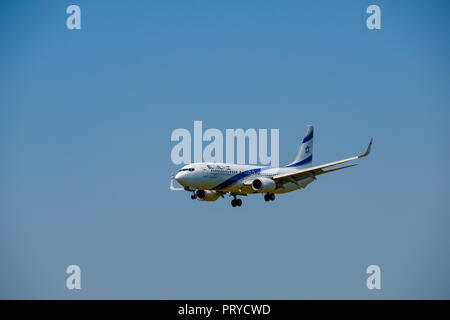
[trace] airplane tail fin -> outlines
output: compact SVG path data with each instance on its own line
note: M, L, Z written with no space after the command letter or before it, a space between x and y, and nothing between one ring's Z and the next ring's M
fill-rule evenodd
M313 143L313 133L314 129L312 125L308 125L297 155L294 161L288 165L286 166L289 167L311 167L312 165Z

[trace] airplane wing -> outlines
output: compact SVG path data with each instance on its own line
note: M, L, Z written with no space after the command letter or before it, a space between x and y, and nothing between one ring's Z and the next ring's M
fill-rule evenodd
M372 146L373 138L371 139L365 153L360 155L345 159L329 163L322 165L304 169L289 173L277 175L272 178L275 182L285 183L284 182L295 182L295 181L310 177L314 178L315 176L335 171L355 166L358 164L349 165L327 170L323 169L334 166L358 159L369 155Z

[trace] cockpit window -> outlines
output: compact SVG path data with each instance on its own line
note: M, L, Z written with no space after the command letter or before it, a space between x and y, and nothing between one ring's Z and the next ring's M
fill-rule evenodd
M189 171L194 171L196 169L193 168L189 168Z
M180 169L179 172L186 171L193 171L196 169L194 168L182 168L184 169Z

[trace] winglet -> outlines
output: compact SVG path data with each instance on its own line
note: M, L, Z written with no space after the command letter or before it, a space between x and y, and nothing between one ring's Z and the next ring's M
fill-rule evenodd
M371 138L368 146L365 153L358 156L358 158L361 158L366 156L370 154L372 144L373 140L373 138Z

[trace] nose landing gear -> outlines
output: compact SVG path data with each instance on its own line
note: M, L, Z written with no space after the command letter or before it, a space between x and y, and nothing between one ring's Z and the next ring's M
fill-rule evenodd
M275 194L271 193L268 193L264 195L264 200L267 201L271 201L275 200Z

